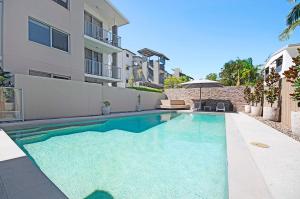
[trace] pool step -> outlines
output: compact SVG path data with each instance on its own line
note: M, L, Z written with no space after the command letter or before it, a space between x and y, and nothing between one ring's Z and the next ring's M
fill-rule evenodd
M50 125L50 126L48 125L32 128L20 130L17 130L8 132L8 134L13 140L20 139L33 136L46 134L49 132L47 131L62 129L72 128L80 126L84 126L95 125L103 124L107 122L107 120L98 120L96 121L92 120L94 121L82 122L78 123L80 122L66 124Z

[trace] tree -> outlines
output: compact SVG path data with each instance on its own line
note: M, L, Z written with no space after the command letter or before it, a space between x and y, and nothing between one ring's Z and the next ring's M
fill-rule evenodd
M292 9L288 15L286 19L286 26L287 26L285 30L279 35L280 40L285 40L289 39L291 35L294 31L300 24L300 3L296 3L299 1L297 0L287 0L291 3L297 4L292 8Z
M225 63L223 68L221 70L220 75L219 73L221 83L227 86L251 85L253 85L258 81L256 80L262 79L262 78L259 72L259 66L254 66L252 60L252 58L245 59L241 59L237 58L239 59L229 61L229 62Z
M244 92L244 98L247 104L250 104L252 100L251 89L250 87L246 86L243 92Z
M128 82L129 87L133 87L135 82L134 77L133 71L132 71L129 77Z
M211 73L207 75L206 78L206 79L210 80L215 81L217 80L217 76L219 76L215 73Z
M264 85L262 80L259 80L256 84L254 89L253 98L255 105L256 107L257 105L257 104L262 102L264 89Z
M164 87L167 88L177 88L181 86L179 84L189 81L189 78L185 76L178 77L172 76L169 77L164 80Z
M297 57L293 58L293 61L294 65L284 72L284 75L286 78L288 80L286 81L291 83L294 89L292 93L290 95L294 101L300 101L300 54ZM300 48L299 50L298 48L298 53L300 53ZM298 105L299 107L299 104Z
M280 76L275 70L275 68L271 68L271 72L270 73L266 78L265 80L267 88L264 91L266 98L267 102L272 105L270 106L272 107L275 102L279 97L280 90L278 85L279 79L280 81Z

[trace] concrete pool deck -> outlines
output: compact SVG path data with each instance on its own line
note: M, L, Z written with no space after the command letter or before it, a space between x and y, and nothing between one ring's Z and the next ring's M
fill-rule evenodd
M3 130L0 130L0 199L36 199L40 198L47 199L67 199L63 192L62 192L48 179L46 175L39 170L25 154L8 136Z
M300 143L294 140L272 128L242 113L226 113L227 154L228 158L228 172L229 194L229 199L289 199L300 198ZM4 131L0 131L0 198L9 199L40 199L43 194L47 198L66 198L62 192L40 171L7 135ZM118 113L107 116L102 116L75 118L70 118L30 121L19 123L9 123L1 124L0 127L11 128L18 126L24 127L36 124L42 124L59 123L92 119L98 119L102 120L111 118L156 113L166 113L175 111L162 111L148 111L128 113ZM266 144L271 148L259 148L250 144L253 142L258 142Z
M233 139L229 137L227 141L229 141L228 146L229 153L234 156L243 155L236 151L231 151L232 147L236 149L233 144L242 144L244 141L244 147L247 147L252 159L259 172L264 181L272 198L277 199L295 199L300 198L300 143L282 133L251 117L242 113L237 114L227 114L226 119L232 120L231 124L235 125L237 131L240 137L239 141L234 143L229 140ZM241 166L234 171L238 172L230 174L242 174L245 179L249 181L248 185L253 184L252 181L254 178L253 173L249 173L245 168L249 168L251 165L247 165L240 161ZM251 144L253 142L257 142L265 144L269 146L269 148L260 148ZM259 191L260 197L254 197L257 198L269 198L266 192ZM233 179L229 176L229 184ZM261 183L262 178L258 179L258 183ZM232 166L230 160L229 161L229 167ZM245 194L243 197L238 197L245 199ZM249 191L256 191L254 190L248 190ZM242 159L244 157L238 157Z

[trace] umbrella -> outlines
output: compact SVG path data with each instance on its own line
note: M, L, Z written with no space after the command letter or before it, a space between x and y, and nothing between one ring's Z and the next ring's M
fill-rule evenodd
M204 88L222 87L223 87L219 82L210 80L202 79L198 80L194 80L180 84L182 87L187 88L199 88L200 90L200 111L202 107L201 106L201 89Z

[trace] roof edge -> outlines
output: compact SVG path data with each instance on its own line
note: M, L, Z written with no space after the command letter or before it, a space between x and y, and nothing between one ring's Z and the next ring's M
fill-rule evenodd
M120 14L120 18L121 16L125 21L125 23L121 25L121 26L129 24L129 19L128 21L127 17L124 16L120 11L120 10L115 7L110 0L104 0L110 7L116 11L119 16Z

